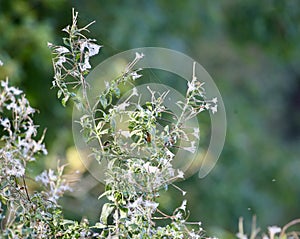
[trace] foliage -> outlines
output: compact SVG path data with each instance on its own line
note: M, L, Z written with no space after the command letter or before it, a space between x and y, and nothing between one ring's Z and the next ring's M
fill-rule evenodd
M79 122L86 142L96 142L96 146L91 146L94 156L100 163L105 160L109 163L106 175L106 190L100 197L106 196L109 202L103 205L100 221L93 227L100 230L99 237L104 238L117 236L123 238L161 238L165 237L180 238L199 238L204 235L199 223L187 223L188 214L185 201L170 216L158 209L159 205L156 201L160 194L161 187L167 190L169 184L175 180L184 177L182 171L173 169L171 162L174 156L173 149L181 138L191 145L183 150L194 151L195 142L191 141L185 130L184 121L192 118L206 109L211 109L214 114L217 110L217 98L210 100L205 100L203 83L199 82L194 72L192 80L188 84L188 88L184 102L176 102L181 111L181 115L161 130L157 129L158 119L162 119L162 113L176 116L162 105L168 92L159 94L147 87L151 94L151 101L141 105L138 100L141 96L136 88L121 105L115 105L113 98L120 98L120 85L128 84L133 85L133 81L143 76L132 70L137 62L145 56L141 53L136 53L135 59L129 63L121 76L111 81L106 83L106 89L99 96L95 104L91 106L87 96L88 84L85 80L85 76L90 68L89 57L98 53L100 47L82 34L90 24L82 28L77 28L77 17L78 13L73 11L73 24L63 29L70 35L64 39L65 46L58 46L48 43L54 54L53 63L55 75L53 83L58 89L58 98L63 94L62 104L64 105L71 95L77 108L81 110L82 114ZM121 118L129 116L128 130L117 130L116 125L116 116ZM155 220L166 219L171 220L170 224L164 228L155 226ZM199 226L197 230L189 229L189 225ZM136 98L138 103L131 103L130 98ZM81 85L81 94L74 91ZM128 138L132 138L134 142L128 145ZM113 222L109 222L109 217L113 217ZM199 133L196 128L192 134ZM135 110L127 110L133 107ZM156 217L157 213L162 215Z
M268 22L268 13L274 19L284 16L286 20L290 16L289 11L295 12L300 9L296 7L267 13L275 2L271 1L268 6L258 1L247 3L239 2L238 7L233 6L236 1L227 1L223 4L201 1L201 8L198 1L177 2L170 5L163 1L143 2L136 4L122 4L106 3L99 6L97 1L91 1L87 4L77 1L76 5L86 14L82 19L99 16L101 23L99 27L100 31L95 33L114 49L124 49L130 46L158 44L192 53L199 58L209 71L213 73L218 85L221 89L227 106L228 119L231 129L227 138L227 142L222 158L211 175L200 183L198 178L193 178L182 184L189 192L189 205L192 205L194 215L206 215L202 219L205 225L216 225L234 230L236 218L240 215L258 214L263 225L268 221L280 223L300 213L296 196L300 190L294 185L299 178L298 167L298 157L299 153L297 139L299 135L297 98L298 92L297 61L289 62L270 57L280 49L292 49L295 59L299 59L299 51L295 50L298 45L293 39L297 39L297 35L283 37L276 33L276 27L264 28L268 31L251 34L256 26L260 27L260 22ZM64 125L67 121L55 103L47 94L50 83L39 79L49 79L46 73L41 74L48 67L41 68L40 62L48 62L47 54L40 54L35 44L44 45L45 33L51 35L58 22L64 22L66 16L63 4L46 8L39 7L48 1L17 1L10 4L15 7L22 6L18 11L5 8L11 1L1 4L1 54L10 57L9 62L4 58L11 67L21 63L21 82L31 102L42 110L39 118L45 116L39 124L49 125L49 133L56 136L56 141L47 134L48 147L55 143L55 152L60 152L62 145L66 145ZM245 36L237 31L244 31L250 33L243 39L238 39L243 45L237 50L235 43L228 39L228 36ZM32 17L33 30L30 34L21 27L28 15ZM283 30L292 29L298 24L297 18L284 25ZM175 203L167 198L174 198L174 195L163 198L170 208ZM252 5L256 14L250 15L246 5ZM19 73L18 68L10 71L12 77ZM44 2L39 5L31 8L32 2ZM33 36L43 38L32 43ZM275 34L268 36L271 29L275 29ZM22 39L11 37L20 33ZM52 23L40 28L43 23ZM5 74L12 68L6 67ZM3 16L7 21L3 25ZM142 11L136 11L137 7Z
M54 236L64 235L69 238L73 238L77 233L88 233L87 226L84 222L79 226L77 222L71 222L63 219L61 208L56 201L70 188L63 177L63 171L64 167L58 167L57 171L49 170L43 172L35 178L36 183L40 182L45 188L40 192L29 193L27 185L27 164L36 160L38 153L47 154L47 151L43 143L44 133L38 141L35 138L37 134L37 127L33 122L32 117L35 111L30 105L22 91L8 84L8 79L1 81L0 100L0 110L1 114L0 119L1 129L3 133L1 136L0 161L0 209L1 237L10 238L48 238Z

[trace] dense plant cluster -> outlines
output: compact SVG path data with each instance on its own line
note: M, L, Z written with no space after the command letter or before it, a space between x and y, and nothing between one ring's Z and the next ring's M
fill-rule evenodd
M175 186L185 195L184 191L173 184L176 180L184 178L184 172L173 168L172 163L178 148L194 153L197 147L194 139L199 137L199 128L186 128L185 123L207 109L216 114L218 98L206 99L204 85L196 77L194 64L192 78L187 84L187 89L184 101L175 102L181 112L178 116L163 105L169 91L161 93L147 87L152 99L144 104L140 103L141 94L135 87L120 105L115 103L122 95L121 85L134 86L135 81L142 76L140 71L132 70L136 63L147 56L137 52L134 58L118 78L106 83L106 88L99 94L95 103L91 104L88 97L89 84L85 79L91 68L89 58L99 53L101 46L84 35L90 24L78 29L77 22L78 13L73 10L73 23L62 30L69 35L63 39L64 46L47 43L53 54L54 77L53 86L59 89L57 95L65 106L70 98L81 113L78 123L81 127L82 136L89 145L94 157L100 164L104 161L108 162L105 183L105 191L99 198L106 197L108 202L103 206L99 221L91 227L86 219L79 223L64 218L57 200L66 192L72 190L66 180L64 174L64 166L58 166L56 170L48 169L32 180L43 187L40 192L31 192L27 185L27 174L28 162L35 161L38 154L48 154L43 141L44 133L40 139L36 139L38 127L34 124L32 117L35 111L30 105L22 91L9 85L7 80L1 81L0 96L0 124L2 129L0 155L0 207L1 237L8 238L200 238L206 238L200 222L188 222L189 214L186 199L169 215L160 209L157 200L162 190L167 190L170 185ZM286 228L270 227L268 236L264 234L263 238L297 238L297 233L286 235ZM241 221L237 238L248 238L244 232ZM117 127L117 120L128 125L125 129ZM258 231L255 226L250 238L257 238ZM165 221L166 226L158 226L157 221Z
M33 122L32 117L35 111L30 105L24 93L20 90L8 85L8 79L1 81L0 96L0 120L2 135L1 133L0 164L0 215L1 231L0 238L47 238L61 234L69 235L72 237L78 233L84 232L87 228L84 223L80 225L76 222L69 222L63 219L61 208L56 202L65 192L71 190L63 175L63 166L59 167L54 171L50 169L43 172L33 180L37 184L41 184L44 188L39 192L29 192L26 181L31 180L27 175L28 163L36 160L37 154L47 154L47 151L43 143L44 133L40 139L36 139L38 127Z
M95 159L100 163L105 160L109 163L106 172L106 190L100 197L105 197L110 201L103 206L100 221L93 227L100 230L99 237L104 238L110 237L131 238L161 238L165 237L178 238L202 238L204 234L199 222L191 223L187 221L188 213L185 199L180 207L176 209L172 215L168 215L158 209L159 204L156 202L162 188L166 190L171 183L177 179L184 177L184 172L172 167L172 160L175 154L173 149L178 143L178 139L184 139L189 145L182 150L195 151L195 141L190 142L189 137L184 128L184 121L194 117L206 109L217 111L217 99L209 100L203 100L205 94L203 84L199 82L194 74L192 79L188 84L185 102L176 102L182 113L177 117L163 105L168 92L159 93L148 87L151 97L151 102L147 102L143 105L139 104L140 94L135 88L122 104L115 104L115 99L120 98L121 92L120 85L134 85L134 81L143 76L139 72L132 70L136 63L144 57L143 53L136 53L135 57L127 66L122 75L110 82L106 82L106 89L98 96L98 100L92 105L87 97L88 83L84 80L90 66L89 57L97 54L100 48L94 41L85 37L81 32L88 31L87 27L77 28L77 13L73 12L73 24L63 29L70 35L64 39L65 46L59 46L48 43L54 54L53 63L55 73L53 85L58 87L58 98L63 94L62 104L64 105L71 96L76 106L83 113L79 121L85 141L89 143ZM169 114L174 120L161 129L157 129L158 120ZM116 118L129 124L126 130L116 127ZM156 220L171 220L167 227L156 227ZM193 129L192 134L198 136L197 129ZM77 92L76 86L81 86L81 91Z

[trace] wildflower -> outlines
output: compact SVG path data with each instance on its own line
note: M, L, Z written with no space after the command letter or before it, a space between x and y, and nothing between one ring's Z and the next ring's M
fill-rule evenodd
M62 66L65 61L66 63L66 59L65 56L60 56L56 62L55 65L58 66Z
M10 158L9 161L10 165L6 167L6 174L12 176L18 177L22 177L25 173L25 169L23 165L21 164L19 160L12 158Z
M63 46L60 46L58 47L53 51L59 54L64 54L70 52L67 48Z
M4 128L9 129L11 125L9 120L6 118L4 119L0 119L0 123Z
M135 55L137 56L135 56L137 60L141 59L145 56L143 55L145 54L136 52Z
M58 175L56 175L52 169L47 170L49 171L44 171L34 179L38 182L41 182L43 186L47 189L44 193L47 198L51 201L57 204L57 200L67 191L72 191L72 188L70 188L66 181L62 179L60 175L61 175L63 168L64 167L60 167L59 169L58 167Z
M89 53L85 54L85 58L84 63L79 63L79 67L81 72L87 71L86 70L91 68L91 66L89 62L89 58L88 54Z
M138 73L134 71L134 73L133 71L130 75L132 78L132 80L135 80L143 76L139 74L136 74Z
M125 111L126 109L126 107L130 106L130 104L126 102L124 102L120 104L117 106L117 111Z
M184 211L186 210L187 202L187 200L183 200L183 201L180 207L178 208Z
M215 98L212 99L212 102L215 104L217 104L218 100L216 96Z
M3 66L3 63L0 59L0 66Z
M89 56L93 56L98 54L100 49L102 46L98 45L94 43L89 42L88 41L87 46L89 52Z
M138 207L142 204L143 200L142 197L140 197L133 202L134 203L129 203L127 207L129 208L133 208L134 209Z
M132 92L133 90L132 95L137 96L138 96L138 92L136 88L133 88Z
M200 132L199 128L193 128L193 136L198 139L199 139L200 133Z
M180 178L184 178L184 172L180 170L178 170L178 172L177 177Z
M183 147L183 149L192 153L195 153L196 150L195 141L193 141L192 140L191 145L190 147Z
M47 186L50 182L47 171L43 171L40 175L36 176L35 181L40 182L45 186Z
M273 239L275 235L281 232L281 228L277 226L271 226L269 227L268 228L269 234L271 239Z
M211 107L211 110L213 114L217 112L217 106L219 105L213 105L215 106Z
M159 205L160 204L152 201L147 200L144 202L144 206L151 209L153 211L155 211Z
M83 55L85 50L87 47L88 53L88 57L93 56L98 54L100 49L102 46L99 45L91 42L93 40L89 39L83 39L85 40L80 40L78 41L80 45L80 51Z
M149 173L155 173L159 171L159 170L156 166L152 166L151 167L150 162L148 162L144 164L144 166L145 170Z
M193 81L188 81L188 88L187 92L192 92L196 89L195 84L195 82Z
M247 235L244 234L239 232L239 233L236 234L236 236L240 239L248 239Z
M168 158L172 159L175 155L176 154L174 154L167 148L165 148L165 151Z
M16 95L20 95L22 92L22 91L14 87L11 87L9 88L12 93L12 94Z
M31 138L31 137L36 135L37 131L35 126L31 125L29 125L26 129L25 135L25 139L27 139L27 140Z

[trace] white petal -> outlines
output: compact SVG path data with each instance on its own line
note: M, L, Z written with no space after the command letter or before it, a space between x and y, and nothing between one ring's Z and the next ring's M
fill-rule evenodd
M101 46L94 43L92 43L88 42L87 45L87 47L89 51L89 56L93 56L98 54L101 47Z

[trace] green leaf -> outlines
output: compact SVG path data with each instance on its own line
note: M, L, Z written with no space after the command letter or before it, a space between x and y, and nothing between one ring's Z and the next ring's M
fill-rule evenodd
M69 99L69 95L67 95L61 100L63 101L61 101L63 106L65 107L67 102Z
M91 228L104 229L108 227L105 225L105 224L97 222L98 223L94 224L96 225Z
M64 45L69 46L70 46L69 41L69 39L67 38L63 38L63 41Z
M61 97L62 93L61 89L60 91L59 89L57 93L57 98L59 99Z
M104 126L104 122L102 121L101 121L97 124L96 129L98 131Z
M122 219L123 218L127 218L128 210L128 209L124 207L120 207L120 218Z
M109 203L105 203L102 208L102 210L100 218L100 222L104 224L107 224L107 220L109 215L111 215L111 214L115 208L114 204Z
M106 129L102 130L99 134L103 135L104 134L108 134L109 130L110 129Z
M99 99L101 104L104 109L106 109L107 105L107 100L105 96L103 95L102 94L99 98L101 99Z
M114 90L114 92L117 98L121 97L120 96L120 89L116 87Z

